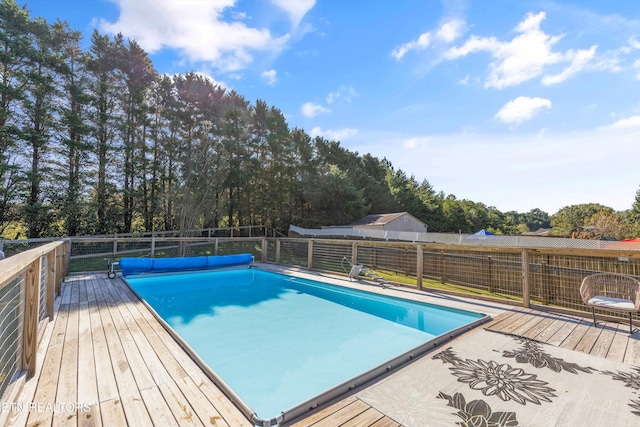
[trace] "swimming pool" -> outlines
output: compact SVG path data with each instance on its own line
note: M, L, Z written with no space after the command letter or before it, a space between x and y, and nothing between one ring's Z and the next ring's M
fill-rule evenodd
M486 315L406 300L251 268L245 269L134 276L126 278L132 288L197 356L208 367L215 380L234 398L240 398L239 406L254 422L268 420L273 424L292 418L402 364L434 347L434 343L470 328L488 319Z

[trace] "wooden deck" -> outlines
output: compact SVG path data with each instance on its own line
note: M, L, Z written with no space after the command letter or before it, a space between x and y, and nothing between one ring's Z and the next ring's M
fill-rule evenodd
M122 281L90 276L73 276L64 283L62 295L57 302L57 317L50 327L51 338L41 351L37 382L32 381L32 401L44 404L77 402L88 405L88 411L42 411L16 412L10 425L47 426L180 426L184 425L247 426L251 425L237 408L232 404L184 351ZM630 336L626 323L600 322L598 328L593 327L590 320L526 309L514 308L497 317L485 327L494 330L528 337L566 348L640 366L640 331ZM355 426L395 427L401 425L352 395L329 406L322 408L291 425L298 427Z
M534 339L552 345L589 354L600 357L634 365L640 365L640 328L636 327L633 334L629 334L629 326L624 319L620 322L609 322L597 321L597 327L593 327L592 318L582 318L548 312L520 308L511 310L495 318L486 328L493 330Z

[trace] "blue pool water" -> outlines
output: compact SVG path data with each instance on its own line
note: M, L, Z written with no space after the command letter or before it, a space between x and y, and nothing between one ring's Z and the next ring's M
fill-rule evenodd
M262 418L269 418L332 387L375 367L440 335L480 319L483 315L439 306L414 302L254 269L147 276L130 276L126 279L131 286L248 405Z

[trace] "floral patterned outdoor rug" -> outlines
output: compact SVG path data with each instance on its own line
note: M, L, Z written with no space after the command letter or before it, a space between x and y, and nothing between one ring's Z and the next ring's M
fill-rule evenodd
M485 330L481 330L435 354L428 355L404 369L357 394L359 398L404 426L453 426L476 427L530 426L640 426L640 367L620 363L523 338Z

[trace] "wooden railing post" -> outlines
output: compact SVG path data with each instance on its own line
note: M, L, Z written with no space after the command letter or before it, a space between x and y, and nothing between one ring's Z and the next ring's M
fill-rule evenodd
M35 375L36 371L37 337L37 332L39 312L39 286L41 262L40 258L32 262L27 269L25 285L25 303L22 364L23 368L27 373L27 378L31 378Z
M488 279L487 285L487 289L490 293L494 293L493 276L493 260L491 255L488 255L487 257L488 271L487 275Z
M522 291L523 305L526 309L530 307L530 297L529 264L529 258L528 253L526 248L523 248L522 251Z
M47 270L46 302L46 313L49 318L49 321L52 321L54 317L54 306L56 291L56 262L55 249L47 254Z
M280 262L280 258L281 242L279 238L277 239L276 240L276 261L275 259L276 264L279 264Z
M266 237L263 237L261 243L261 262L267 262L267 251L268 245Z
M313 239L310 239L308 243L308 254L307 267L310 271L312 269L313 261Z
M357 264L357 246L356 242L353 242L352 245L352 251L351 260L351 264Z
M65 258L64 275L63 279L69 274L70 270L71 250L71 244L72 244L70 239L67 239L67 240L64 246L65 248Z
M155 236L152 235L151 244L151 251L150 255L152 259L153 258L155 257L155 249L156 243Z
M56 273L55 271L56 282L55 286L56 290L56 295L61 295L61 286L63 274L62 261L63 261L62 254L63 249L62 245L55 248L55 257Z
M423 252L421 244L417 244L416 253L416 282L418 289L422 290L423 288L422 279L423 281Z
M220 239L216 238L214 244L214 255L218 255L219 245L219 240Z

